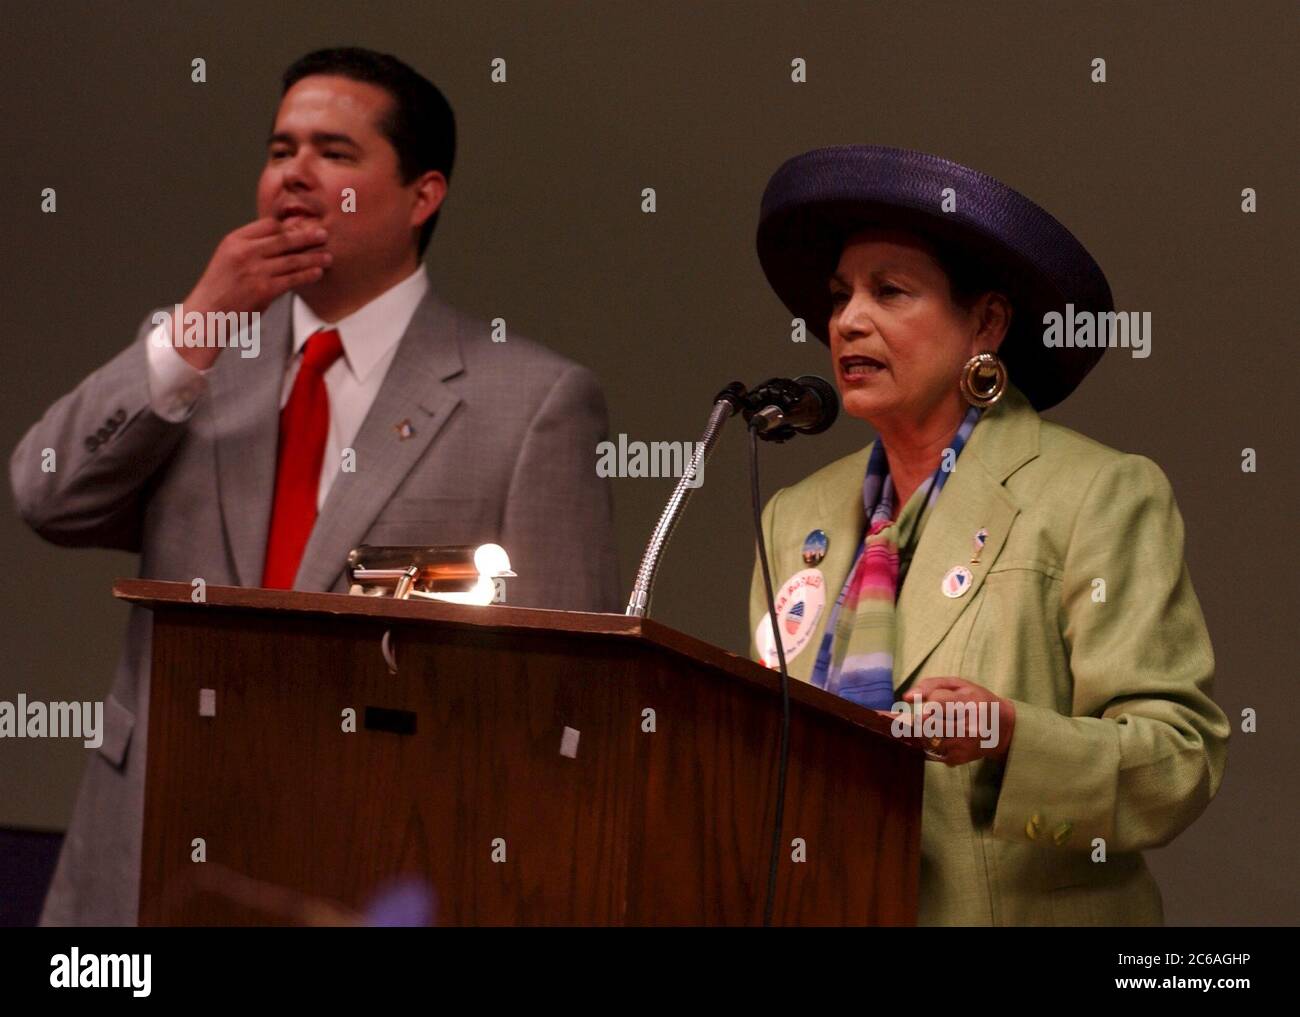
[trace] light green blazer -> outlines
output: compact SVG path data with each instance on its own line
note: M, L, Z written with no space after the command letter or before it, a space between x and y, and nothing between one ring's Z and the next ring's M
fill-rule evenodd
M1165 474L1145 457L1120 453L1041 418L1013 386L976 426L928 519L898 600L894 684L899 693L920 676L959 676L1016 702L1016 724L1008 757L957 766L925 763L919 915L920 924L1026 925L1162 923L1162 898L1140 852L1167 844L1202 812L1221 784L1229 722L1210 697L1214 655L1185 564L1183 523ZM792 677L808 682L833 602L842 586L866 525L860 493L870 446L773 495L762 516L775 585L806 567L800 550L810 530L824 529L830 544L820 567L826 579L826 604L810 641L789 664ZM954 564L969 567L974 579L966 595L950 599L941 592L941 580ZM756 563L750 605L751 654L759 660L752 633L766 612L761 572ZM971 564L973 534L982 527L989 533L978 563Z

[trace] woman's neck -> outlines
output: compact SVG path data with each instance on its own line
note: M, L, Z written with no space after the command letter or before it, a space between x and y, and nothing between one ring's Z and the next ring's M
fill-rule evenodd
M917 488L926 481L940 465L944 451L948 448L963 419L964 410L960 401L946 401L936 406L924 419L891 420L879 422L876 428L884 445L895 492L896 513L901 511Z

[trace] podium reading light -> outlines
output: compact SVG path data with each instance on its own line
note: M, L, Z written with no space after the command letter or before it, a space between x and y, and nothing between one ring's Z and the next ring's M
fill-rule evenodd
M514 577L507 552L500 545L489 543L481 545L426 546L381 546L363 545L352 550L346 560L350 594L369 596L388 596L394 599L427 599L460 604L487 605L495 601L496 579Z

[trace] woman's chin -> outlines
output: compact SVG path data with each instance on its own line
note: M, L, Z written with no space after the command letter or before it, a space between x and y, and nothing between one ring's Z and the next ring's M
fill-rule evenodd
M864 386L851 386L847 391L841 390L842 411L851 416L868 421L889 413L891 408L897 401L887 393L873 390Z

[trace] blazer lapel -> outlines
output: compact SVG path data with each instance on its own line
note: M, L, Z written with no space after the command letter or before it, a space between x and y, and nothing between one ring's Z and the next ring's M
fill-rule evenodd
M345 567L348 552L357 545L404 478L419 459L461 400L444 381L463 371L457 316L430 291L416 309L375 399L352 446L355 452L355 472L341 472L331 487L304 552L294 586L299 590L328 591L334 587ZM399 425L409 422L409 436L399 435Z
M901 689L950 630L965 609L969 607L1005 543L1019 509L1003 485L1006 478L1038 454L1039 417L1019 391L1010 387L1000 403L977 425L935 505L909 569L898 602L894 686ZM942 591L942 580L953 566L963 566L972 572L972 584L960 597L949 598ZM989 533L977 563L971 564L974 534L982 527Z
M261 316L259 356L245 359L236 350L227 350L209 377L209 391L214 418L218 497L239 584L243 586L260 586L274 489L279 431L279 404L285 371L291 349L290 294L273 302Z

